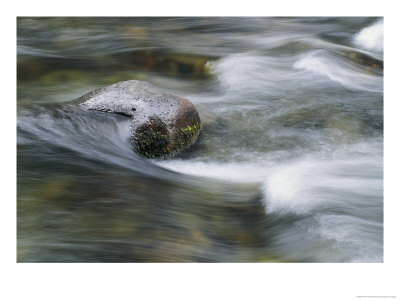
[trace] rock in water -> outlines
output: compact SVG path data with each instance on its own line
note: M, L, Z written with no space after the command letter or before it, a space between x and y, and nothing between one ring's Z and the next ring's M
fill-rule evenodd
M152 158L154 157L173 156L177 154L194 143L200 133L201 123L197 110L189 100L173 95L167 93L161 89L147 82L134 80L121 82L89 92L76 100L79 105L87 109L120 114L131 117L131 123L132 141L137 152L144 156Z

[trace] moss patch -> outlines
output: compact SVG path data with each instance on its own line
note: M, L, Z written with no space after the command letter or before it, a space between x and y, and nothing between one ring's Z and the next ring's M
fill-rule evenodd
M158 119L153 118L147 123L139 127L136 131L134 139L135 144L137 152L144 156L151 158L163 156L168 155L171 151L170 146L169 148L170 141L165 123Z
M156 157L163 156L169 153L168 142L168 136L158 132L150 131L152 132L145 132L137 134L135 138L136 146L136 150L141 154L147 157L152 158Z
M177 135L176 144L177 144L181 147L188 146L192 144L194 140L197 136L201 128L201 124L202 123L198 122L197 123L191 126L189 125L183 128L179 128L179 132Z
M151 119L149 122L139 127L136 131L134 136L135 150L140 154L146 157L151 158L167 156L174 154L183 148L191 145L195 140L198 135L201 128L201 123L199 122L181 128L175 132L175 137L171 139L170 135L165 124L160 119Z

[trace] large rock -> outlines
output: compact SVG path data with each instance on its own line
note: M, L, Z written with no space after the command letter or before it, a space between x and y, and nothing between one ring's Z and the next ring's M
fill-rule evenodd
M152 157L173 156L179 153L185 148L194 143L200 133L201 123L197 110L189 100L173 95L167 93L161 89L147 82L134 80L121 82L89 92L76 100L79 105L87 109L105 112L121 114L131 118L131 123L132 141L137 152L147 157Z

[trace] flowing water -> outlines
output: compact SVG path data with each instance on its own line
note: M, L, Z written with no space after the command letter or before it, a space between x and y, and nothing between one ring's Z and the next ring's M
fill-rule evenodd
M17 258L20 262L383 262L383 20L378 18L17 18ZM198 109L203 125L198 142L183 154L172 159L145 159L134 152L129 142L129 120L123 116L97 112L87 112L64 104L92 90L121 80L145 80L192 101Z

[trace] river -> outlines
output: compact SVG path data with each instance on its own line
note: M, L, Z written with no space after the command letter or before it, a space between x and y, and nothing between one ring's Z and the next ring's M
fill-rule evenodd
M239 18L24 18L17 19L17 261L22 262L383 262L383 19L371 17ZM85 113L64 104L90 91L120 81L133 79L147 81L192 101L199 112L203 127L197 143L180 156L170 159L147 159L135 154L129 141L129 119L122 116L95 112Z

